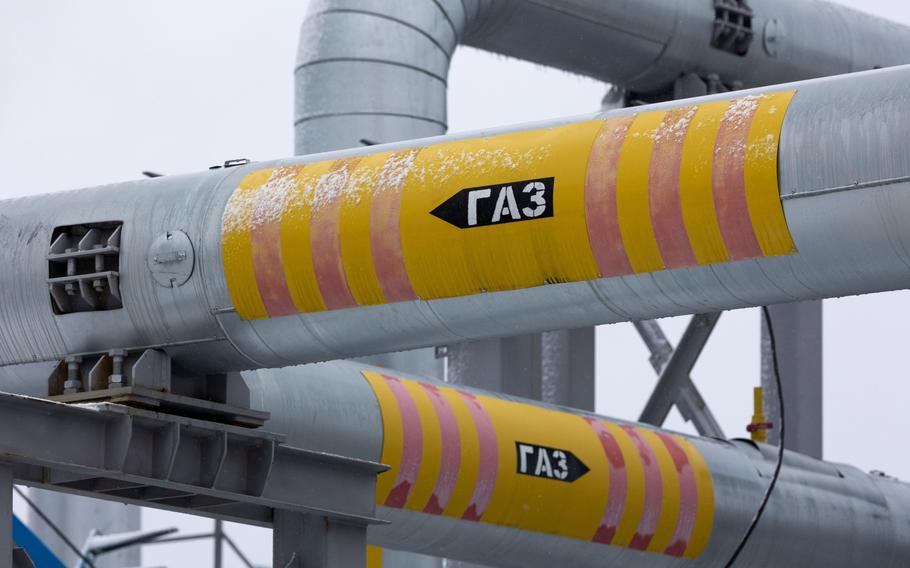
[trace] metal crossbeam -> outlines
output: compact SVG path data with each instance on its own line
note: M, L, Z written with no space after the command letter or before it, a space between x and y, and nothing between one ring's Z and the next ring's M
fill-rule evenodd
M686 376L676 401L676 405L682 416L686 421L692 422L697 431L700 435L721 438L725 438L723 431L710 410L690 376ZM666 337L658 323L654 320L645 320L632 323L635 327L651 354L649 360L655 372L660 375L674 351L674 347Z
M100 498L271 527L274 510L287 510L316 515L359 526L383 522L375 517L375 476L387 467L374 462L285 446L282 435L154 412L108 403L93 404L88 408L0 393L0 429L17 434L0 438L0 456L11 465L16 480L25 484Z
M642 412L639 421L658 426L662 425L673 405L683 398L680 394L687 384L693 384L690 377L691 371L709 338L720 316L719 312L698 315L693 316L679 344L670 356L661 372L656 386ZM687 404L698 404L689 395ZM707 410L702 399L702 408Z

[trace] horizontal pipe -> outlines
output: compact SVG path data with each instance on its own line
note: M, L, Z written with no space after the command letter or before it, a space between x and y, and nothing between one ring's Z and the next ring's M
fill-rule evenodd
M674 81L683 74L716 75L724 82L754 87L908 63L907 50L910 46L910 27L825 0L748 0L744 3L753 13L746 25L752 38L743 42L741 50L720 48L714 40L723 9L717 10L716 3L705 1L638 0L633 4L612 0L476 0L476 17L465 20L463 44L596 78L639 93L671 92Z
M910 128L902 118L910 104L910 67L901 67L505 129L364 148L0 202L0 261L9 268L0 275L0 366L52 360L68 355L153 346L165 348L180 367L207 372L276 367L496 336L906 288L910 280L910 235L908 231L910 159L904 151ZM86 248L85 229L122 223L117 247L102 249L118 258L114 280L120 296L103 310L55 313L54 302L93 293L94 279L65 289L62 258L74 254L73 272L94 270L93 250L48 254L66 230Z
M776 460L775 448L745 441L698 438L499 394L467 389L350 362L331 363L243 373L256 404L273 412L268 428L285 434L290 445L381 461L392 468L377 477L377 514L391 524L369 527L368 540L377 545L498 566L658 567L723 566L742 537L768 485ZM743 567L790 566L905 566L910 559L910 486L890 478L786 452L780 479L761 520L736 565Z
M729 86L755 87L910 63L910 27L822 0L747 0L752 13L744 32L743 50L720 48L714 40L724 17L710 0L637 0L633 2L610 0L412 0L408 2L364 2L360 0L322 0L312 3L302 26L295 75L296 96L295 127L297 155L357 146L361 139L384 142L442 134L446 128L446 84L451 58L458 45L465 45L599 79L630 91L630 100L662 100L673 95L675 82L682 76L714 77ZM493 81L485 88L506 89L510 86Z

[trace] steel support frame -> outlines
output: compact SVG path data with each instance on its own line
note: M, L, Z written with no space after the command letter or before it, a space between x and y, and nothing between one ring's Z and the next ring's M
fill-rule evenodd
M262 526L276 526L275 541L281 551L299 547L302 536L316 547L297 556L299 564L285 563L280 566L361 566L365 565L366 527L384 522L375 517L375 476L387 468L379 463L285 446L281 435L137 409L109 403L81 407L0 392L0 429L17 435L0 437L0 486L7 511L0 511L0 535L7 539L0 542L0 568L10 565L11 505L12 482L127 503Z
M662 425L673 406L679 398L681 391L691 384L691 372L711 334L720 316L719 312L714 313L698 314L693 316L677 347L670 356L659 376L658 381L641 414L639 421L657 426Z
M448 362L447 381L522 397L592 411L594 407L594 368L595 334L592 327L467 342L447 347Z
M690 375L686 375L681 384L675 403L684 420L692 423L700 435L719 438L725 438L724 432L708 407ZM636 321L634 325L650 352L649 360L655 372L661 376L675 350L656 321L652 320Z
M322 516L284 510L276 510L273 523L273 568L324 568L347 567L355 568L366 566L366 532L365 527Z

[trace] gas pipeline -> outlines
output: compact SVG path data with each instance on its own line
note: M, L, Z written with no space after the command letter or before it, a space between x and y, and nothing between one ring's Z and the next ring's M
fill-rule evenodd
M899 67L528 125L229 167L0 202L0 288L0 366L58 360L70 356L152 348L165 350L177 366L199 374L276 367L519 333L899 289L910 284L910 190L910 158L904 149L910 136L910 67Z
M286 434L289 445L381 462L391 468L378 476L376 491L377 514L391 523L369 527L368 539L372 544L504 567L631 567L724 566L742 536L764 494L776 462L776 448L748 441L700 438L495 393L485 392L351 362L337 362L243 373L256 405L273 413L266 428ZM851 567L856 566L897 567L910 563L910 486L882 474L866 474L851 466L829 463L786 451L780 477L763 516L736 563L737 567L799 566Z

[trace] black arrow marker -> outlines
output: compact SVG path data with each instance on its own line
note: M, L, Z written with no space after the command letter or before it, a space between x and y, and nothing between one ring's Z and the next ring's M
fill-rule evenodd
M431 214L461 229L465 229L552 217L554 213L553 200L555 178L550 177L495 184L487 186L462 189L434 209Z
M565 482L574 482L589 471L589 467L569 450L548 447L522 442L516 442L516 470L519 474Z

